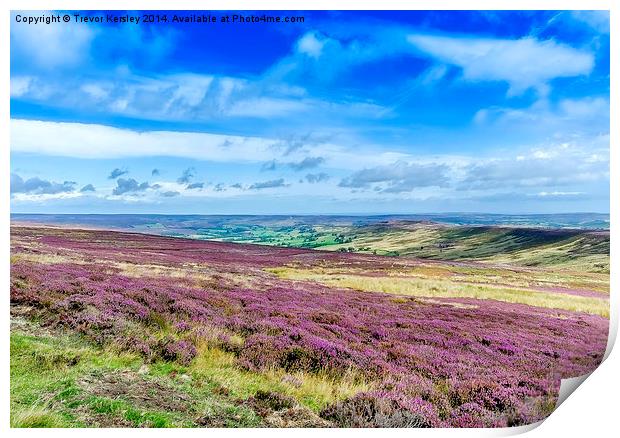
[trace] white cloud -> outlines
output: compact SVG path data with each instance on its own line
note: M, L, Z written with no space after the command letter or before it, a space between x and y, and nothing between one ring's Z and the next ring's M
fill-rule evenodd
M265 76L276 81L286 80L299 83L316 82L328 82L338 77L343 72L352 67L396 55L412 52L411 46L406 42L406 35L400 27L386 27L382 28L364 29L360 32L343 35L323 35L313 31L304 34L295 44L295 50L290 56L286 56L274 65L266 72Z
M521 153L514 157L505 157L474 161L465 168L466 172L463 178L459 181L458 186L461 190L491 190L504 187L515 189L521 187L555 187L578 186L583 183L588 182L603 181L609 178L609 149L608 136L584 138L570 143L565 142L540 146ZM549 193L557 195L559 191Z
M542 150L535 150L533 153L533 157L537 159L549 159L555 157L556 155L557 154L552 151Z
M409 163L403 161L399 161L392 164L363 169L354 173L340 182L340 187L347 187L359 189L365 189L372 188L378 191L389 193L394 193L409 192L422 187L444 187L448 186L449 182L448 174L450 170L447 165L434 163L424 165L415 162Z
M78 198L83 196L83 194L78 192L74 192L70 193L43 194L18 193L11 196L11 202L15 201L24 202L41 202L55 200L67 199Z
M299 39L297 43L297 50L302 53L314 58L319 58L325 44L325 39L318 39L316 32L308 32Z
M608 98L598 97L587 97L589 98L577 99L564 99L559 102L559 115L566 118L577 119L577 118L582 119L598 118L609 119L610 104Z
M91 26L75 24L74 22L31 25L14 22L16 16L20 12L12 12L12 22L10 34L12 53L16 54L22 58L21 62L32 64L44 69L49 70L64 66L74 66L79 64L90 56L90 45L96 33L95 27ZM53 14L48 11L30 11L26 13L22 12L21 15L38 16Z
M15 77L11 77L10 84L10 97L19 97L25 95L29 90L33 80L32 77L26 76L19 76Z
M108 97L110 92L109 87L103 84L97 83L86 83L81 85L80 89L94 100L96 101L100 101Z
M593 130L608 131L609 127L610 108L609 101L606 97L587 97L579 99L562 99L555 103L552 103L546 99L539 99L530 106L523 108L495 107L484 108L476 112L472 121L480 125L496 125L520 130L524 127L530 128L535 127L543 127L549 132L572 132L580 130Z
M353 144L346 146L326 142L312 144L312 152L326 160L317 160L317 172L328 171L331 178L322 177L321 182L333 198L350 199L354 191L361 198L371 199L379 191L385 199L467 198L473 196L491 196L499 190L524 194L547 193L537 196L547 199L574 196L575 192L586 193L595 185L602 188L609 179L609 135L583 137L514 150L508 155L482 156L427 155L419 156L384 150L380 152L367 145ZM162 202L163 193L178 192L178 197L210 197L223 198L241 196L248 188L273 190L278 193L285 190L288 195L316 195L316 188L302 182L296 183L287 172L293 172L288 166L269 177L260 178L260 164L277 158L282 160L289 144L268 138L233 136L205 133L158 131L141 132L99 125L21 120L11 120L11 151L92 159L150 156L170 156L218 162L250 163L255 165L255 177L246 172L230 178L241 178L241 185L232 184L235 180L206 182L200 190L189 189L186 183L161 180L145 183L141 180L123 182L130 190L116 190L118 197L111 194L115 187L98 186L97 194L113 200L133 201L134 197L146 202ZM308 151L303 146L286 155L287 161L302 163ZM14 200L22 201L43 201L33 193L23 193Z
M449 69L444 65L435 65L430 68L420 75L418 79L419 84L427 86L441 80L445 76Z
M566 192L558 191L548 192L542 191L537 194L538 196L545 197L551 197L574 196L583 195L586 193L582 192Z
M226 112L227 115L232 116L265 118L277 116L282 116L293 113L308 111L312 106L301 100L263 97L241 100L233 103Z
M181 74L177 75L173 75L169 77L173 90L172 95L166 103L164 109L165 110L176 107L197 107L203 102L214 80L214 76L191 74Z
M443 63L457 66L463 69L463 76L465 80L504 81L510 84L509 94L518 95L530 88L535 88L544 95L550 80L560 77L569 77L589 74L594 66L594 58L591 53L573 48L550 40L543 41L532 38L524 38L516 40L481 38L464 38L448 36L413 34L408 36L408 41L419 50Z
M163 131L138 131L95 124L56 122L16 119L11 119L11 151L16 152L25 152L56 156L62 156L91 159L154 156L170 156L218 162L262 163L280 158L286 154L288 159L292 161L303 160L307 155L307 149L303 146L289 152L290 144L279 139L191 132ZM336 168L349 169L386 164L405 158L411 158L406 154L389 151L382 151L369 145L365 146L357 144L350 146L326 142L311 145L312 151Z
M304 114L317 114L324 116L329 113L342 117L382 117L391 114L386 109L372 102L344 101L331 101L307 97L304 88L288 86L277 82L194 74L189 73L152 77L133 75L127 72L115 81L101 80L89 80L82 82L78 77L69 90L64 81L38 77L17 77L12 84L14 96L26 101L44 102L61 107L110 112L126 116L157 120L211 120L224 117L249 117L263 119L278 117L291 117Z
M573 19L587 24L589 26L598 32L603 33L610 33L610 12L607 10L592 10L588 11L586 10L584 11L571 11L570 14Z
M272 156L271 146L274 142L267 139L252 137L229 136L216 134L166 131L153 131L141 132L94 124L69 123L11 119L11 147L12 151L39 153L54 156L66 156L82 158L113 158L143 156L172 156L219 161L237 160L242 161L260 161Z

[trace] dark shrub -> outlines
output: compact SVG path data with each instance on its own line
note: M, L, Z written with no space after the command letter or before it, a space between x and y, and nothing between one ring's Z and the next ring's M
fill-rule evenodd
M171 338L165 338L160 340L157 347L162 359L169 361L178 361L179 363L187 365L196 355L196 348L189 342L182 340L178 341Z
M434 427L438 425L431 405L419 399L411 400L409 404L409 409L402 406L398 401L368 393L362 393L343 401L329 406L320 413L321 417L334 423L340 427L346 427L367 428L371 427L386 428L423 428Z
M291 409L297 405L296 401L291 397L279 393L260 390L254 395L241 403L248 406L252 409L260 416L264 418L270 415L274 412Z

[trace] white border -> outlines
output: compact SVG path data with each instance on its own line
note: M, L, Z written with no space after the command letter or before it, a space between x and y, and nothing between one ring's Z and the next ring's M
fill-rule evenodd
M216 10L366 10L383 9L406 10L410 9L429 10L453 9L458 10L611 10L611 78L616 77L618 70L618 29L620 9L617 1L609 0L422 0L415 1L383 0L363 3L351 0L261 0L219 0L207 2L184 0L83 1L69 0L42 1L38 0L4 0L1 7L4 12L0 21L0 57L3 66L0 84L0 130L2 149L0 164L0 187L3 197L3 213L0 217L1 284L4 291L0 319L2 328L0 365L3 381L0 403L0 428L14 436L43 435L76 436L85 432L78 430L27 430L9 429L9 295L8 291L10 246L9 241L9 172L10 151L9 114L9 80L10 10L54 10L58 9L143 10L155 9ZM611 184L611 291L611 315L610 338L607 353L609 357L587 380L587 384L583 385L539 427L530 432L530 436L610 436L612 430L617 430L617 397L619 388L617 368L620 362L617 351L610 354L618 329L618 302L617 295L619 264L619 246L614 236L620 203L620 194L617 182L619 155L615 145L619 136L619 123L612 124L610 132L611 144L611 180L617 184ZM242 429L177 430L171 432L197 436L207 433L211 436L244 436L247 432L260 437L279 435L283 437L293 433L297 436L308 437L314 434L372 436L385 431L335 429L318 431L312 430L254 429L250 431ZM451 429L417 430L400 429L388 431L393 436L408 436L412 434L428 436L468 436L473 437L510 435L532 429L532 427L525 428L470 430ZM170 431L149 429L145 430L114 430L119 435L169 435ZM611 120L618 120L618 87L611 81ZM86 432L95 436L108 436L110 429L93 429Z

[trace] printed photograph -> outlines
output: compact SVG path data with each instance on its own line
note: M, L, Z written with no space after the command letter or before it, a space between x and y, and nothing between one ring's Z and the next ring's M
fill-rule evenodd
M591 374L605 358L610 321L610 11L88 11L11 11L10 20L10 424L14 428L503 428L537 424L556 409L562 380Z

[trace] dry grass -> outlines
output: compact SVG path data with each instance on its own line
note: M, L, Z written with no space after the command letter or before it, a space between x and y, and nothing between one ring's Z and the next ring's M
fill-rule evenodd
M65 263L84 264L88 264L88 262L84 261L83 258L77 257L72 257L65 255L47 253L43 254L27 253L12 254L10 259L11 263L14 263L20 261L34 262L42 264L60 264Z
M56 412L41 406L33 406L26 409L20 410L16 412L11 411L10 420L10 428L54 428L67 427L61 416Z
M386 270L384 275L391 276L399 276L432 279L436 280L444 278L454 282L471 284L498 285L520 288L571 288L588 290L608 294L609 290L609 275L596 273L577 272L569 269L529 268L510 266L486 265L482 263L466 267L448 264L439 266L435 264L416 266L408 269Z
M313 281L327 286L348 288L361 291L378 292L408 296L436 298L469 298L487 300L494 300L546 308L552 308L600 315L609 318L609 300L605 298L589 297L565 294L504 287L493 287L489 285L475 285L458 283L440 279L380 277L340 274L317 273L311 270L305 270L285 268L278 268L269 270L282 278L294 280Z
M272 369L260 372L251 372L239 368L234 354L205 343L198 348L198 354L191 366L190 371L197 379L205 379L230 392L233 397L246 398L253 395L258 391L276 391L294 397L302 404L317 412L328 404L354 395L362 391L368 391L371 387L369 383L365 381L356 373L352 371L338 376L329 375L325 373L310 373L302 372L288 373L281 369Z
M125 262L115 262L111 265L121 270L121 274L131 277L139 278L146 277L157 277L176 278L187 279L188 277L192 277L196 279L208 279L211 277L189 272L189 271L182 268L162 266L163 265L129 263Z

